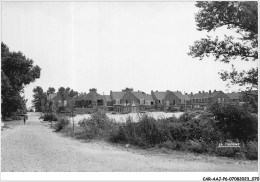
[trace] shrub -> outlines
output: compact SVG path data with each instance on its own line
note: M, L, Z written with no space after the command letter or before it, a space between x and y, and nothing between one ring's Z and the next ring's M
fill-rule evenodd
M252 142L248 142L246 145L246 150L245 154L246 152L246 157L251 160L257 160L258 158L258 142L256 141L250 141Z
M188 150L198 153L202 153L207 151L207 150L201 142L197 140L190 140L187 142L187 146Z
M184 122L186 122L192 120L192 117L193 119L196 115L196 113L190 112L186 112L184 113L179 117L179 121Z
M70 121L67 117L63 116L64 117L60 117L56 123L55 121L54 127L56 131L60 131L61 130L65 127L69 125Z
M167 141L162 143L160 146L161 147L168 148L174 150L179 150L181 146L181 143L177 141L175 141L167 140Z
M258 124L257 116L253 115L238 104L233 102L219 103L215 102L217 103L212 103L209 108L210 112L211 111L215 118L218 122L217 126L218 128L224 135L223 135L225 139L230 139L235 140L237 139L245 143L251 140L255 140L257 137L257 122Z
M230 157L235 157L237 153L244 153L243 148L241 147L217 147L215 152L217 152L215 153L219 156Z
M46 113L45 115L44 113L43 120L46 121L58 121L58 118L56 114L54 113Z
M83 127L83 129L82 136L87 139L92 139L97 138L104 139L108 139L110 135L110 133L114 132L118 127L117 123L115 121L108 118L105 112L101 111L97 111L97 112L91 114L90 118L81 120L79 123L79 126Z
M159 144L163 142L167 141L167 135L165 135L164 130L160 125L164 125L157 120L152 117L145 114L144 114L140 116L139 121L135 123L135 122L132 121L132 118L128 117L126 123L122 123L116 132L116 133L110 135L111 142L112 141L123 142L127 142L136 145L144 147L148 147L153 146L156 144Z
M133 122L133 118L128 117L125 123L118 123L108 118L105 112L99 111L92 114L89 119L84 119L79 122L78 131L72 134L79 138L90 139L98 139L109 140L110 142L121 143L128 143L143 147L151 147L156 146L168 148L175 150L179 150L190 151L198 153L206 153L215 154L221 156L241 158L245 156L249 159L257 159L257 142L247 142L246 147L234 148L223 148L217 147L223 133L220 129L219 122L214 119L210 113L207 113L198 117L194 117L194 114L188 113L184 113L178 120L176 117L156 119L146 114L141 114L138 122ZM70 123L65 119L60 119L55 125L58 132ZM242 117L245 118L255 120L255 116L251 115L247 115ZM230 140L238 142L240 140Z

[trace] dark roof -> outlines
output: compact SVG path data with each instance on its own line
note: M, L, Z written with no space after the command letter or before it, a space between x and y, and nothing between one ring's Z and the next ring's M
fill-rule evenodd
M116 100L117 99L122 99L123 95L124 97L125 92L119 91L115 92L113 91L111 92L112 98Z
M138 99L140 100L141 99L152 101L154 100L152 96L152 95L147 94L143 92L137 91L139 92L134 91L130 92Z
M145 100L149 101L153 101L155 99L151 96L153 95L147 94L143 95L145 96Z
M234 92L230 93L226 93L226 95L230 98L228 99L235 100L239 100L241 96L241 93L237 92Z
M137 91L139 92L133 91L130 92L136 97L136 98L140 100L141 99L145 99L145 93L143 92Z
M206 92L196 93L192 95L189 95L190 99L194 99L195 97L195 99L208 98L213 98L214 97L221 92L223 91L214 91L214 93L213 91L210 95L209 92Z
M153 92L153 93L156 98L156 99L160 100L164 99L167 93L168 92L161 92L155 91L157 92Z
M189 100L191 99L187 96L189 95L184 95L180 92L173 92L179 99Z

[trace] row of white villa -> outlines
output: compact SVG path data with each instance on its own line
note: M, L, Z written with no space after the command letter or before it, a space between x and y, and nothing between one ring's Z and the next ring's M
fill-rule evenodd
M88 94L84 93L74 97L75 98L70 97L69 94L49 94L48 99L53 101L54 110L60 107L72 108L72 106L76 108L97 108L104 109L112 111L121 112L133 112L145 110L152 110L171 111L191 109L205 109L210 101L224 102L230 99L228 95L221 91L215 91L217 90L207 92L201 91L197 93L183 94L178 91L151 91L150 95L140 91L110 91L110 95L102 95L97 93L96 89L92 89Z

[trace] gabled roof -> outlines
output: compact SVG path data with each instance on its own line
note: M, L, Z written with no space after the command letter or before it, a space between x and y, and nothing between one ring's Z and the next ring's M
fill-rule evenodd
M125 92L119 91L120 92L115 92L111 91L112 98L116 100L116 99L120 99L118 100L122 99L123 95L124 97Z
M188 95L184 95L180 92L173 92L179 99L190 100L189 96Z
M152 95L147 94L143 95L145 96L145 100L150 101L154 101L154 97L153 99Z
M103 100L104 98L99 94L95 92L90 92L84 96L84 99L89 100L95 101L98 100Z
M160 100L164 99L167 94L167 92L161 92L155 91L157 92L153 92L153 93L156 98L156 99Z
M140 100L141 99L152 101L154 100L152 96L152 95L147 94L143 92L137 91L139 92L133 91L130 92L136 97L136 98Z
M136 98L140 100L141 99L145 99L145 93L143 92L137 91L139 92L133 91L130 92L136 97Z
M208 96L212 98L213 97L214 97L221 92L223 91L216 91L212 93Z

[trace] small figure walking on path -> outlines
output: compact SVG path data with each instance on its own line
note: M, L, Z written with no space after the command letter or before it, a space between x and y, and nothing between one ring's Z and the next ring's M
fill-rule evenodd
M26 116L25 114L23 121L24 119L24 126L26 122Z

